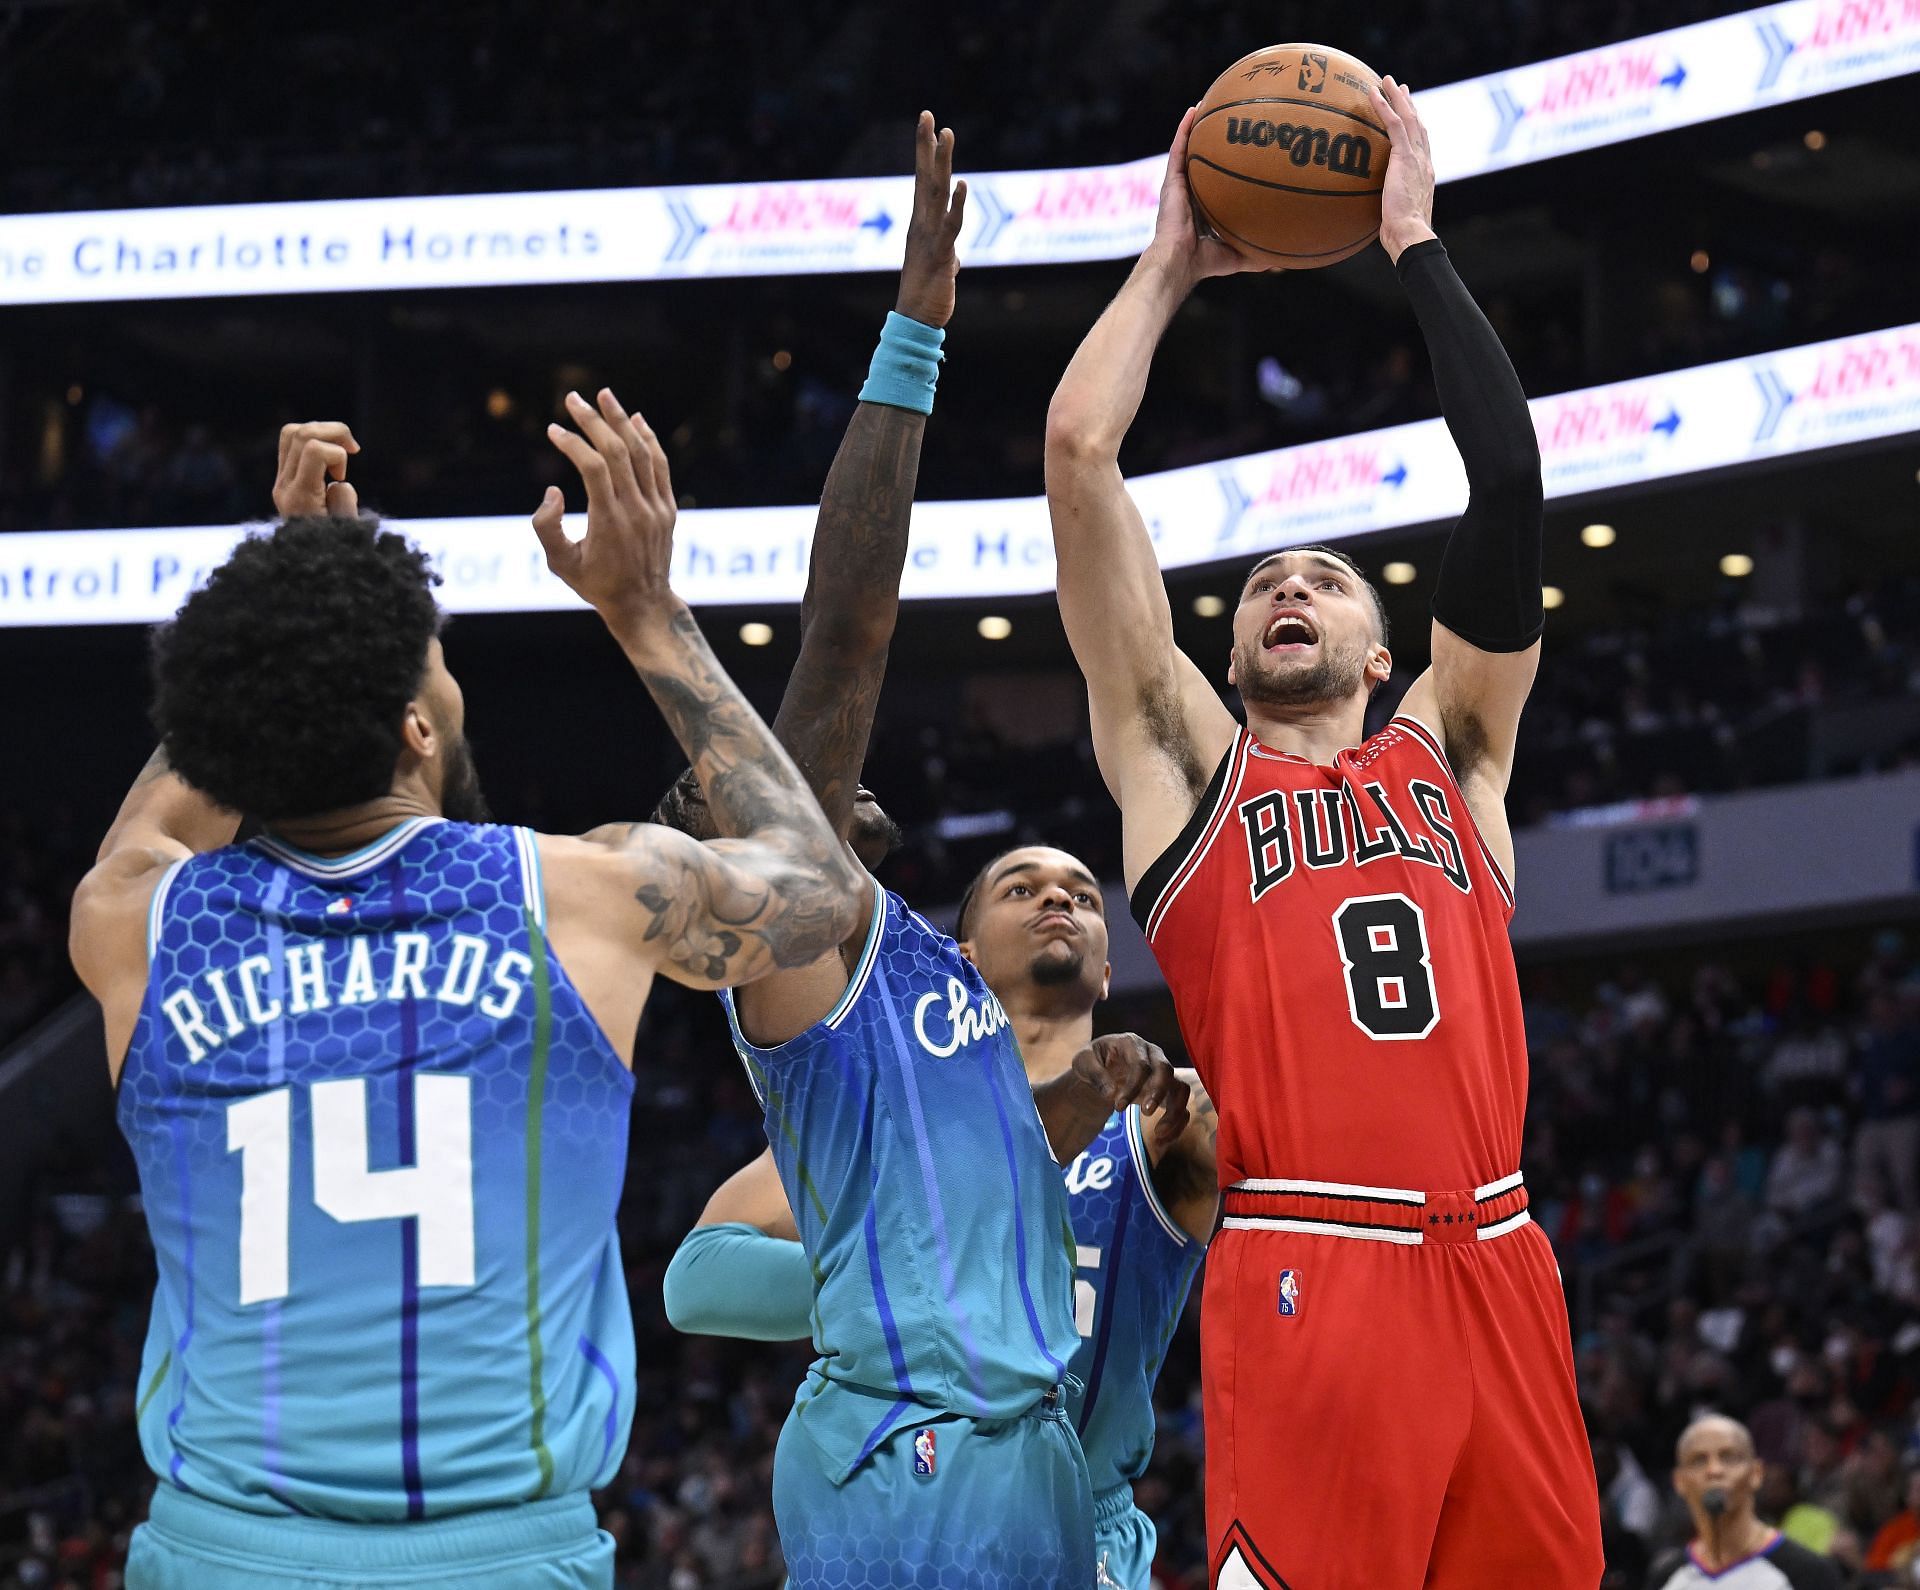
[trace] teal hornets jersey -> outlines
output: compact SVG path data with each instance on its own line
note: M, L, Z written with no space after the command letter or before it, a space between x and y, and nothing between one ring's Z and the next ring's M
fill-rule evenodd
M624 1175L632 1080L548 947L536 844L526 830L416 818L351 856L321 860L264 837L178 862L156 889L149 921L150 981L120 1082L119 1119L136 1158L159 1271L136 1408L143 1452L163 1482L236 1509L397 1523L578 1492L609 1480L624 1452L634 1400L633 1330L613 1219Z
M814 1341L819 1357L797 1402L799 1421L837 1474L851 1473L891 1432L948 1413L991 1421L1016 1416L1064 1379L1075 1345L1071 1232L1061 1171L1053 1159L1006 1013L952 940L876 884L874 913L862 955L839 1004L823 1021L777 1049L759 1049L742 1036L731 998L724 994L737 1045L765 1111L769 1142L814 1273Z
M1065 1182L1077 1244L1076 1319L1079 1342L1070 1368L1081 1389L1070 1388L1069 1411L1083 1443L1095 1495L1138 1478L1146 1469L1156 1433L1152 1390L1205 1249L1176 1223L1157 1197L1138 1108L1115 1113L1101 1133L1067 1170Z

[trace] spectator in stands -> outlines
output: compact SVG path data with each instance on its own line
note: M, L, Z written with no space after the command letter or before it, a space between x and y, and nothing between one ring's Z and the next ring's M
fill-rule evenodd
M1883 1171L1899 1209L1910 1215L1920 1209L1920 1024L1902 1008L1903 1002L1891 988L1870 995L1868 1019L1854 1072L1860 1119L1854 1142L1854 1159L1857 1172Z
M1920 1466L1908 1465L1904 1471L1904 1504L1901 1510L1888 1519L1875 1534L1865 1557L1864 1566L1868 1571L1909 1573L1920 1561Z
M1835 1201L1841 1192L1844 1164L1840 1146L1823 1129L1819 1116L1811 1108L1801 1107L1790 1114L1786 1141L1775 1153L1768 1173L1766 1201L1769 1209L1790 1220L1810 1215Z

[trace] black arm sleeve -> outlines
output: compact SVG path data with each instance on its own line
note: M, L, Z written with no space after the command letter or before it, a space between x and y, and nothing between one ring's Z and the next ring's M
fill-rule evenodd
M1432 601L1433 616L1448 629L1481 650L1500 653L1522 651L1538 639L1545 624L1541 590L1543 491L1539 451L1524 393L1497 335L1460 280L1438 239L1405 248L1396 266L1426 339L1443 417L1465 465L1470 490L1467 508L1449 538Z

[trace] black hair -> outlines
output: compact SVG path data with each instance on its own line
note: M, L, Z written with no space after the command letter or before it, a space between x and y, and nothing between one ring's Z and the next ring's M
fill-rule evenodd
M1031 847L1022 844L1000 852L985 863L974 876L961 896L955 920L954 935L956 942L967 942L969 938L970 920L977 898L992 871L1017 850Z
M402 716L418 688L442 618L431 590L439 581L424 553L371 518L353 519L294 517L266 532L249 536L151 639L152 719L173 770L222 806L269 822L318 814L372 800L390 790L402 744Z
M1320 544L1285 548L1263 556L1254 564L1243 581L1243 590L1261 568L1282 557L1300 554L1316 556L1336 563L1351 572L1367 592L1374 610L1381 644L1388 644L1390 637L1390 623L1383 599L1378 589L1351 557L1331 547Z

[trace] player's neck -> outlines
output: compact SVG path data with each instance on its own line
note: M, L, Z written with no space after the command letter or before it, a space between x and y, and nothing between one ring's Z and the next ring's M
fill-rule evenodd
M316 816L275 822L268 829L277 838L298 849L320 856L336 856L350 853L372 843L403 822L415 817L439 815L437 807L422 791L404 785L372 801Z
M1003 999L1031 1083L1044 1083L1068 1070L1075 1054L1093 1040L1092 1008L1072 1008L1042 999L1016 997L1010 1001Z
M1248 702L1246 706L1248 728L1259 742L1271 750L1301 757L1320 766L1330 766L1340 752L1358 746L1364 738L1366 697L1346 700L1288 705Z

